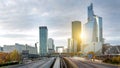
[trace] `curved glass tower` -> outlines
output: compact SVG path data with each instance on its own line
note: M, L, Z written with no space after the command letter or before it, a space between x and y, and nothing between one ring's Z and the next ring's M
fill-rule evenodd
M102 17L100 17L94 14L93 7L93 5L92 2L90 6L88 6L88 22L84 25L85 27L85 35L86 33L85 45L86 45L84 49L84 53L85 51L86 53L90 51L94 51L95 53L100 54L101 53L103 41L102 42L103 37L102 32Z

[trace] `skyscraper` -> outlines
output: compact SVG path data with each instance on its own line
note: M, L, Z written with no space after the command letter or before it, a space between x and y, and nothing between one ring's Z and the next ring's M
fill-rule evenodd
M100 41L102 42L102 17L100 17L96 15L94 15L93 6L93 5L92 3L89 7L88 5L88 21L85 25L86 29L85 27L86 33L87 34L89 34L89 37L87 37L87 40L89 40L89 42L99 42L97 41L101 42Z
M49 38L48 41L48 48L49 54L53 53L54 51L54 40L51 38Z
M102 29L103 31L102 22L102 17L100 17L96 15L95 16L96 22L98 27L96 28L98 29L97 32L98 30L97 35L98 40L96 41L100 42L103 42L103 33Z
M72 40L70 37L68 40L68 53L72 53L73 51Z
M54 40L51 38L49 38L48 41L48 49L54 49Z
M46 26L40 26L39 29L39 39L40 45L39 52L41 56L46 56L48 52L47 42L48 38L48 30Z
M103 39L102 35L103 37L102 32L102 17L100 17L94 14L93 8L93 4L92 3L89 7L88 5L88 21L85 25L85 30L84 28L86 36L85 43L86 46L84 50L85 52L94 51L96 52L94 53L100 54L101 53L103 41L101 40Z
M81 22L79 21L73 21L72 24L72 36L73 46L74 52L78 52L81 51L81 41L80 37L81 33Z

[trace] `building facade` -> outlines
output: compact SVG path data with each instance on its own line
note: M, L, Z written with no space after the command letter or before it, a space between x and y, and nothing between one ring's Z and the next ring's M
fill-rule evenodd
M7 52L8 53L14 51L12 50L16 50L20 53L21 53L26 50L27 50L29 54L37 54L36 48L37 49L36 47L33 47L29 45L26 45L15 43L15 45L4 45L3 50L3 52Z
M117 46L110 46L104 53L104 55L120 55L120 45L115 45Z
M46 26L42 26L40 27L39 28L39 40L40 44L39 53L41 56L46 56L48 53L48 48L47 44L48 36L48 30Z
M74 50L73 51L73 46L72 43L73 45L72 40L70 37L68 40L68 53L72 53Z
M54 50L54 40L51 38L49 38L48 41L48 48L49 54L56 52Z
M0 47L0 52L4 51L3 50L3 47Z
M90 52L88 51L93 51L97 54L100 55L102 52L103 39L102 28L102 17L100 17L94 14L93 8L93 4L92 3L89 7L88 5L88 21L84 26L85 29L84 30L86 38L85 40L84 49L83 49L85 53Z
M81 31L81 22L79 21L73 21L72 24L72 40L73 44L72 42L73 50L73 52L77 52L81 51L81 37L80 39Z

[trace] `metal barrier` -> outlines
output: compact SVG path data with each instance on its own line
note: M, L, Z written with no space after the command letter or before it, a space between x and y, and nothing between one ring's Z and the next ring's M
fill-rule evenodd
M60 59L60 68L67 68L67 66L62 56Z

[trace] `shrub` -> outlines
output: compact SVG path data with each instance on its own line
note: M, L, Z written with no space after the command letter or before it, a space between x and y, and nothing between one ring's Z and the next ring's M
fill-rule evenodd
M103 61L103 62L115 64L120 64L120 55L119 57L107 58L104 60Z
M120 57L113 57L112 59L112 63L115 64L120 64Z
M0 68L2 66L6 66L10 65L19 64L19 62L10 62L8 63L0 64Z
M110 63L112 62L112 59L108 58L107 58L103 60L103 62Z

